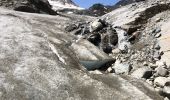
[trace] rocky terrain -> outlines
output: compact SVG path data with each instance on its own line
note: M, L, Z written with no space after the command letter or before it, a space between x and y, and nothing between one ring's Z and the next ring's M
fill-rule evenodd
M170 100L170 55L169 44L170 2L166 0L150 0L132 3L116 9L109 13L99 17L92 17L83 15L56 13L48 1L44 0L37 0L37 2L32 2L29 0L23 7L36 12L26 13L31 11L17 12L21 10L14 11L8 9L16 9L14 4L22 4L20 1L16 2L12 0L7 1L1 0L0 17L0 69L0 100Z

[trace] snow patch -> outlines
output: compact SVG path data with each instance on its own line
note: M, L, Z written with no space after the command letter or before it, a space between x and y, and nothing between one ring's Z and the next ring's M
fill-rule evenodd
M51 5L52 5L52 9L55 10L57 10L65 8L70 9L74 9L83 10L84 8L79 7L72 4L67 3L63 4L62 3L58 1L48 0Z

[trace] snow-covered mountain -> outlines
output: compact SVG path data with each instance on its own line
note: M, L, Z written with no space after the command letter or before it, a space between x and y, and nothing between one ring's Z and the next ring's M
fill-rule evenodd
M52 9L55 10L60 10L64 8L65 9L79 9L80 10L84 8L82 8L77 5L71 0L48 0L51 5L52 5Z

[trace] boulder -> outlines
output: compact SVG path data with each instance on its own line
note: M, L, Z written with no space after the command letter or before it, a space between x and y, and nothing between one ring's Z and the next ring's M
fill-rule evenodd
M140 68L134 71L131 75L132 77L140 79L141 78L147 79L151 77L152 76L152 72L153 72L151 68L145 66L145 67Z
M132 67L130 66L131 65L125 62L121 62L120 60L116 60L115 64L114 64L113 68L116 74L129 74L130 70L131 72Z
M160 66L161 67L156 68L156 74L159 76L163 76L163 77L167 75L168 74L168 70Z
M163 90L163 94L167 97L170 98L170 86L164 86Z
M170 79L169 79L165 77L156 77L154 81L154 85L160 87L164 87L167 82L170 82Z
M99 20L96 20L92 22L91 21L90 28L90 32L98 31L102 29L104 26L101 19L97 19Z

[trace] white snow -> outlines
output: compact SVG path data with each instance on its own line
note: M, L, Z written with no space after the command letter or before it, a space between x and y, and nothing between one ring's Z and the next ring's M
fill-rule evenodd
M72 4L67 3L63 4L62 3L58 1L48 0L51 5L52 5L52 9L55 10L57 10L65 8L70 9L74 9L83 10L84 8L79 7Z

